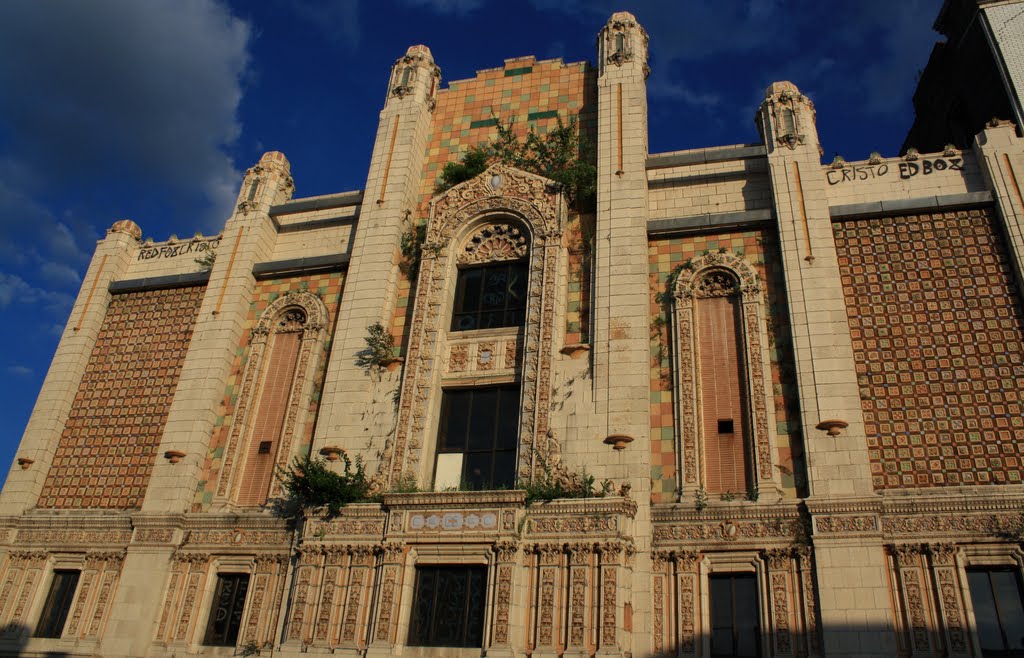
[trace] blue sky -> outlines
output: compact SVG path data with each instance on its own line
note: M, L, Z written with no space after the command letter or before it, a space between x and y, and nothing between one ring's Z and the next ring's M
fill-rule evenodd
M362 188L391 63L411 44L428 44L447 81L466 78L518 55L593 61L596 33L614 10L631 10L650 33L652 75L648 81L651 152L758 141L753 116L767 85L774 80L790 79L815 101L825 161L840 153L848 160L865 159L872 150L895 156L912 121L911 97L916 77L939 36L930 30L942 0L680 0L667 1L502 0L144 0L7 0L0 4L0 338L9 347L0 354L0 383L5 413L0 416L0 463L11 463L96 242L115 219L131 218L156 240L219 231L229 212L244 170L266 150L282 150L290 159L299 197Z

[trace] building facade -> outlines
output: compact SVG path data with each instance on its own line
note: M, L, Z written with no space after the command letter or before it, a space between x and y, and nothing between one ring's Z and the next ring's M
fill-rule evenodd
M983 656L1021 648L1024 484L1024 197L1024 144L1008 121L987 126L967 148L822 166L813 104L791 82L771 84L757 115L760 143L650 154L646 126L647 35L632 14L615 13L598 35L597 66L520 58L445 86L428 48L414 45L392 68L364 190L295 200L286 156L269 152L245 174L235 210L219 236L147 242L133 221L117 221L100 241L0 498L0 650L19 655L130 656L324 655L429 656ZM596 144L597 208L580 213L552 181L501 163L438 195L433 188L443 165L494 134L495 116L545 131L573 117ZM275 471L308 454L341 472L345 455L362 460L380 498L295 520L274 511L284 491ZM553 479L568 487L585 473L606 484L596 496L528 502L520 484ZM379 324L395 339L385 358L367 359L369 328ZM417 264L410 255L417 223L426 227Z
M916 117L902 150L913 147L923 151L941 150L945 144L951 143L960 148L968 148L976 135L993 118L1009 118L1019 125L1024 125L1024 16L1019 0L945 0L934 27L946 40L935 45L926 67L922 70L913 99Z

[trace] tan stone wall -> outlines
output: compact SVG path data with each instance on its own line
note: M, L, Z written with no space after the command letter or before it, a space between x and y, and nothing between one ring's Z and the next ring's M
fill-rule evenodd
M654 169L648 170L650 219L687 217L696 215L766 209L771 208L771 190L767 172L767 162L762 158L758 158Z

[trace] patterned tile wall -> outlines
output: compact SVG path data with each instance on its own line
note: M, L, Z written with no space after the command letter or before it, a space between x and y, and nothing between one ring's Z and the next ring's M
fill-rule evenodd
M833 224L856 362L875 489L1012 483L1021 483L1024 472L1024 327L1019 289L1014 284L1008 253L992 210L978 209L938 214L864 219Z
M506 60L504 67L481 71L472 79L454 81L438 92L421 185L421 201L415 218L419 223L426 220L437 179L447 162L455 161L470 147L496 137L493 118L497 117L505 124L513 123L521 138L532 127L542 134L555 127L559 117L565 122L577 115L583 133L594 143L596 131L596 73L584 62L565 64L560 60L537 61L533 56ZM397 345L403 344L411 315L412 295L408 281L403 281L392 326ZM582 291L575 297L570 287L569 314L578 313L586 304ZM574 338L585 335L585 329L569 321L569 332ZM578 277L583 264L576 263Z
M168 412L192 335L195 320L206 286L126 293L113 296L102 324L38 502L41 508L136 508L141 505L152 469Z
M672 348L670 341L671 304L659 301L659 293L665 292L668 278L674 270L690 259L708 252L721 249L740 254L755 268L765 285L766 318L773 390L777 459L786 493L795 496L804 486L803 454L789 325L780 255L774 236L765 230L653 240L649 245L649 270L651 317L651 392L652 503L674 502L677 486L673 385L671 376Z
M243 375L249 352L249 331L256 323L263 311L280 296L293 291L307 291L319 295L329 312L326 321L329 336L326 346L326 352L315 375L312 394L308 409L311 418L315 418L318 410L324 377L344 282L344 273L332 272L278 279L258 281L246 320L245 330L227 381L223 398L218 408L218 414L208 453L192 507L193 511L204 511L213 500L225 445L229 435ZM313 423L309 423L300 443L301 447L308 447L312 442ZM237 460L235 464L242 464L245 460Z

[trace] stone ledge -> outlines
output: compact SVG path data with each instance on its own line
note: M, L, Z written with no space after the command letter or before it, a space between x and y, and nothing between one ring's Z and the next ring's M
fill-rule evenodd
M852 219L866 216L890 213L941 209L945 210L986 204L994 201L991 192L985 191L968 193L875 201L860 203L832 205L828 207L831 219Z
M647 225L647 232L649 236L667 236L673 234L714 230L772 222L775 216L770 208L722 213L707 213L686 217L650 220Z
M138 292L142 291L192 286L207 283L210 276L209 270L191 273L132 279L110 282L108 290L112 293Z
M741 144L726 147L699 149L675 153L657 154L649 155L646 162L646 170L679 166L738 160L766 156L768 150L762 145L746 145Z

